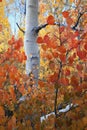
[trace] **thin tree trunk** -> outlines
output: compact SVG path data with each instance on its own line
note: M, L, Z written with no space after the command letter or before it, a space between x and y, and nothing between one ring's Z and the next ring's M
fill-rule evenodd
M26 0L26 15L25 30L25 37L24 42L25 52L27 57L26 66L26 73L29 74L32 72L34 75L36 80L37 78L38 80L39 61L39 51L38 46L36 42L37 35L34 30L34 28L38 26L38 0Z

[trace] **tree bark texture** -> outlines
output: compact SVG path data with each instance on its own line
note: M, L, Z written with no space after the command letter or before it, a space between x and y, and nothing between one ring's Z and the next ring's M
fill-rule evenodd
M39 58L40 60L39 55L39 50L37 42L36 44L37 33L35 33L34 28L38 26L38 0L26 0L26 15L25 30L25 36L24 43L25 53L27 57L26 66L26 73L29 74L32 72L34 75L35 79L38 79L39 69Z

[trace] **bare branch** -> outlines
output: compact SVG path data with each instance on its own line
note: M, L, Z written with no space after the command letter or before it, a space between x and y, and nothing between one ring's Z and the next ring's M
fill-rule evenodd
M25 31L22 29L20 27L17 22L16 24L20 31L24 33L25 35Z
M32 31L36 32L34 33L39 33L39 31L49 25L50 24L47 23L43 24L33 28ZM61 24L57 22L55 22L54 25L61 26L66 26L63 24Z
M35 27L31 30L34 31L36 33L38 33L41 29L45 28L48 24L47 23L42 25L41 25L37 27Z

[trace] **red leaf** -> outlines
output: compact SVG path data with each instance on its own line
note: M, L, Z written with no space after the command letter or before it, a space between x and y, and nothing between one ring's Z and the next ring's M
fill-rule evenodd
M14 49L18 50L23 46L23 42L22 38L20 38L15 42L14 46L13 44Z
M58 46L57 42L55 40L51 39L49 42L48 47L51 48L56 49Z
M72 39L71 43L69 45L69 49L73 48L77 48L78 46L78 41L74 39Z
M59 56L61 61L65 63L66 61L66 56L62 54L60 55Z
M79 71L83 70L83 66L80 64L79 63L76 67Z
M43 41L45 42L43 43L49 43L50 41L50 39L48 35L46 34L44 37Z
M63 46L58 47L57 50L61 53L66 53L66 49L65 46L61 45Z
M62 33L64 31L64 27L63 26L59 28L60 33Z
M53 25L55 21L54 17L51 15L49 17L48 15L47 22L49 25Z
M76 76L72 76L71 79L71 85L76 87L77 86L79 85L79 82L77 77Z
M76 32L74 33L75 37L79 36L79 32L78 31L74 31Z
M15 39L14 34L11 39L11 40L8 41L9 46L10 45L13 45L15 43Z
M70 75L70 70L68 69L65 70L65 75L68 76Z
M55 51L51 54L53 54L54 58L58 58L58 54L59 56L58 52Z
M71 64L72 64L74 60L74 58L70 56L68 60L70 65Z
M37 39L37 43L43 43L43 41L42 37L38 37Z
M67 78L60 78L59 81L59 83L65 85L63 86L67 86L69 83L69 79Z
M51 53L47 53L46 56L47 59L50 60L52 59L52 54Z
M3 1L1 0L0 0L1 3Z
M63 17L66 18L69 16L69 12L67 11L63 11L65 12L62 12Z
M77 51L77 54L80 59L85 59L86 57L86 52L82 50L83 51Z
M48 78L49 82L53 82L54 83L58 81L58 73L55 72L53 75L49 76L49 80Z

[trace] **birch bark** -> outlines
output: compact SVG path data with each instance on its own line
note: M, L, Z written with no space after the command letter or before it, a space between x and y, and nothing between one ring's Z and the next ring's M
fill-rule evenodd
M38 26L38 0L26 0L26 15L25 30L25 36L24 43L25 53L27 57L26 66L26 73L29 74L32 72L34 75L35 79L38 79L39 67L39 49L37 43L36 45L36 41L37 35L33 29Z

